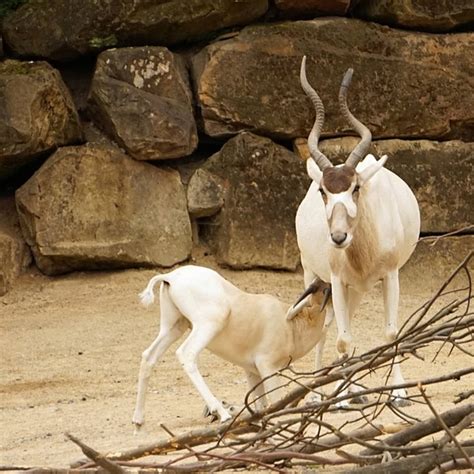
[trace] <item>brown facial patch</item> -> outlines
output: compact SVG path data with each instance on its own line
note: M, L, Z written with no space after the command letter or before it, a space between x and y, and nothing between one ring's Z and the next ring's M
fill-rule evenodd
M349 189L354 180L355 176L355 169L351 167L345 165L341 167L334 167L326 168L323 173L322 183L329 192L334 194L338 193L343 192Z

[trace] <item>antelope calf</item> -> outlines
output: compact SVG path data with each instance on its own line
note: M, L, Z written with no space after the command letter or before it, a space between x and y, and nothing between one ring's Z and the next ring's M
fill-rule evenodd
M190 333L176 353L185 371L204 400L210 413L217 414L222 422L232 418L229 413L209 389L199 371L197 363L200 352L206 348L222 358L244 369L250 389L258 385L254 394L260 398L256 408L265 406L265 392L273 404L278 398L278 381L274 376L262 383L262 379L273 374L291 362L302 357L310 351L320 339L324 322L322 309L329 296L330 287L319 280L314 281L307 292L310 296L310 306L304 308L294 320L288 322L286 315L289 306L273 296L264 294L250 294L242 291L211 269L197 266L184 266L166 274L157 275L150 280L147 287L140 295L143 305L150 305L154 300L153 287L160 282L160 327L158 337L143 353L139 374L136 408L132 421L138 429L144 422L144 407L148 381L153 367L166 350L190 328Z

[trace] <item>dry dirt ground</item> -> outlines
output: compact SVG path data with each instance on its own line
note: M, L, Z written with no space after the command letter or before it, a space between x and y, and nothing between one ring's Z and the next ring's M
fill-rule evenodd
M147 310L138 304L137 295L155 272L150 270L132 270L112 272L76 273L52 279L32 270L17 281L14 288L0 300L2 377L0 382L1 422L1 465L65 467L82 456L77 447L65 438L64 432L70 432L102 452L128 448L167 436L159 426L161 422L176 433L205 424L201 417L203 403L180 366L174 354L176 343L158 363L152 377L147 405L146 433L134 438L131 422L135 399L136 381L141 353L156 336L158 327L158 304ZM302 290L302 273L259 271L238 272L220 269L225 276L243 289L253 292L268 292L290 301ZM200 360L201 371L214 393L222 399L238 403L246 391L245 379L241 370L205 351ZM353 333L358 352L368 349L383 341L383 320L381 290L377 287L365 299L353 325ZM409 270L401 275L402 298L400 312L403 320L424 302L440 282L441 272L433 272L431 267L411 275ZM404 364L405 378L412 379L437 375L472 365L472 359L457 351L448 358L445 351L434 363L409 360ZM454 395L474 385L472 377L427 388L436 407L441 411L453 407ZM326 362L334 360L335 325L333 325L327 345ZM311 370L313 366L313 353L295 364L297 369ZM409 409L418 417L428 416L427 409L414 406ZM209 258L200 257L197 262L210 266L216 266ZM333 415L343 421L346 414ZM429 348L428 353L434 354L435 348ZM380 385L383 381L375 380L374 384Z

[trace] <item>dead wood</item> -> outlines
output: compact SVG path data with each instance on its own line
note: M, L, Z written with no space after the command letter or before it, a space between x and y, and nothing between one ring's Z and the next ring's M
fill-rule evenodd
M455 470L471 469L474 462L474 456L472 456L466 461L465 459L459 458L452 459L441 464L429 472L429 474L442 474L450 471Z
M432 451L428 453L420 454L397 460L385 463L361 467L350 470L351 474L410 474L414 473L421 474L431 472L437 466L450 462L454 458L457 462L466 461L462 458L459 458L459 451L455 448L445 448L447 449ZM474 455L474 447L469 447L465 450L472 456ZM447 472L445 471L437 471L440 472Z
M454 433L450 429L450 427L446 424L444 420L438 413L434 407L421 384L419 384L419 389L426 403L432 412L438 423L446 433L446 435L456 446L470 467L474 467L474 466L470 460L469 456L462 445L457 439ZM470 419L473 412L472 411L458 423L454 425L458 428L463 425L463 420Z
M383 441L383 445L387 450L390 447L407 445L407 444L425 437L429 435L440 431L443 429L439 422L437 417L433 416L426 420L417 423L406 429L384 439ZM456 425L462 421L467 416L473 413L474 408L474 404L465 404L439 414L439 416L448 427ZM368 455L373 454L373 451L365 450L360 453L362 455Z
M446 233L436 236L430 235L432 236L427 236L419 238L418 242L425 241L434 241L428 245L433 246L435 246L439 241L451 236L458 235L469 234L473 232L474 230L474 225L471 224L462 228L454 230L454 231Z
M33 467L20 466L16 466L12 465L13 466L5 465L1 465L0 468L0 472L3 471L26 471L34 469Z
M469 398L473 395L474 395L474 389L470 390L469 390L462 392L461 392L457 395L455 400L454 403L457 404Z
M109 472L102 468L93 467L95 468L68 469L54 468L32 468L26 471L22 471L23 473L36 474L106 474Z
M80 447L82 451L87 457L93 461L99 466L103 468L108 472L114 474L124 474L126 471L118 465L101 454L81 441L79 439L68 433L65 435L72 441Z
M471 462L473 443L459 441L458 436L472 427L474 404L464 403L439 414L424 391L408 395L407 400L430 407L433 416L425 420L420 420L392 403L391 394L392 389L426 386L459 379L474 373L474 363L450 373L397 385L384 384L370 389L365 382L375 373L386 381L393 369L396 356L403 362L409 354L421 358L423 349L432 344L438 344L437 358L443 347L448 346L450 351L459 350L472 357L468 349L474 340L474 314L471 310L472 290L468 263L472 257L472 251L442 284L437 292L405 321L395 341L375 348L363 354L340 360L316 372L299 373L288 367L279 372L290 390L284 398L262 411L256 411L251 390L246 396L245 407L234 420L214 427L207 427L176 435L165 429L172 436L147 445L114 453L97 459L111 461L115 467L141 467L162 472L189 472L258 467L280 472L284 469L298 464L327 465L351 464L365 466L356 472L427 472L436 466L454 459L467 465ZM343 390L351 383L358 383L362 388L358 395L369 395L374 399L362 408L351 408L358 414L338 426L332 424L330 415L336 403L352 398L351 394L343 395ZM173 459L154 463L146 463L139 459L147 456L167 454L171 452L178 454ZM330 394L322 400L294 406L310 392ZM376 419L386 410L391 410L397 421L383 426ZM451 289L452 283L460 273L467 277L467 287ZM445 432L439 440L425 439L428 435ZM461 403L473 393L469 391L458 396ZM74 465L85 467L93 466L82 461ZM362 449L357 455L353 448L358 446ZM334 390L333 383L337 381L342 382ZM440 306L441 298L448 303Z

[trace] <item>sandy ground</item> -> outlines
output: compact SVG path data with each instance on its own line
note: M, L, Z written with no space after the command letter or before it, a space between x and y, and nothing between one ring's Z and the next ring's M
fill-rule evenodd
M65 438L64 432L70 432L104 453L167 437L158 424L163 423L174 432L204 425L201 416L203 403L174 356L175 344L158 363L152 377L147 405L146 433L134 438L131 422L135 399L136 381L141 353L158 333L158 305L147 311L138 304L137 293L143 289L154 272L149 270L131 270L116 272L76 273L50 279L33 270L18 280L13 290L0 300L2 377L0 385L1 419L1 465L64 467L83 456L77 447ZM298 273L259 271L236 272L220 270L226 277L243 289L254 292L268 292L290 301L301 291L302 275ZM246 391L246 382L241 370L206 352L201 355L201 371L212 390L219 398L238 403ZM375 288L365 300L352 326L358 352L370 348L383 341L383 314L380 288ZM472 365L472 360L463 353L455 352L448 358L445 353L433 363L410 360L404 364L406 379L432 376ZM421 277L411 278L406 271L401 280L402 298L400 312L402 319L406 317L430 296L437 282L436 278L424 281ZM427 389L439 411L451 408L455 394L474 385L473 377ZM325 357L328 363L334 359L335 324L332 326ZM298 370L313 370L313 353L294 364ZM428 416L425 409L415 406L410 409L418 417ZM199 262L209 266L215 266L209 259L201 258ZM344 414L335 415L343 420Z

